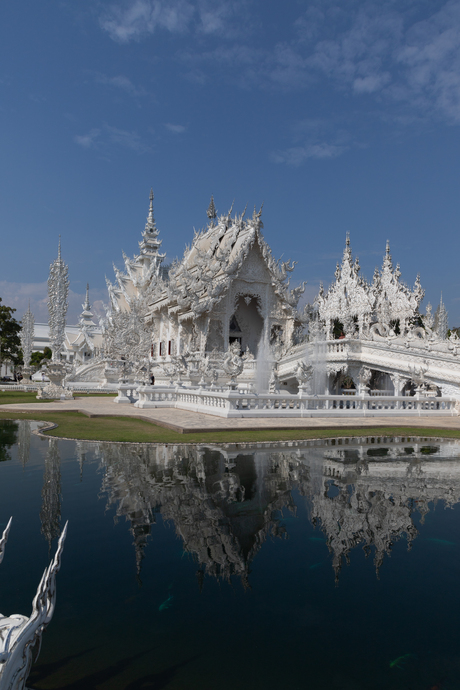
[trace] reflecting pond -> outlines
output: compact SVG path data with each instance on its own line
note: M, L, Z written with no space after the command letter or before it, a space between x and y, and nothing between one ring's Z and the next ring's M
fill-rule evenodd
M73 690L218 689L306 688L314 690L449 690L460 688L460 631L457 623L460 600L460 442L436 439L376 438L224 446L119 444L62 441L33 434L37 422L0 422L0 533L12 514L13 523L0 573L0 612L29 614L37 584L56 547L57 538L66 520L70 525L57 582L57 608L43 639L42 651L27 684L29 688Z

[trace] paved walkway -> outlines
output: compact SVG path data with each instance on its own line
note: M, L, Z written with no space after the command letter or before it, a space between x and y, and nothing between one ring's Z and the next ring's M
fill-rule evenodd
M351 417L288 419L260 418L237 418L227 419L195 412L176 409L138 409L130 405L115 404L111 399L89 396L68 401L58 401L46 403L34 403L1 405L0 410L14 410L21 414L29 412L39 414L41 410L47 413L55 411L77 411L89 417L104 416L120 416L138 418L183 433L203 431L215 431L241 429L251 430L258 429L299 429L354 428L401 426L460 430L460 416L431 417L421 416Z

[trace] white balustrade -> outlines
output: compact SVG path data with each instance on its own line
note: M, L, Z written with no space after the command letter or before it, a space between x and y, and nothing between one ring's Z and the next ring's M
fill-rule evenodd
M355 395L351 396L337 395L314 396L305 394L273 393L258 394L242 390L216 390L175 386L140 386L137 390L138 401L134 405L139 408L152 408L169 407L199 412L222 417L278 417L282 418L317 417L372 416L436 416L457 415L456 405L458 401L453 398L435 398L383 395ZM131 390L131 400L135 396ZM128 384L119 387L124 389Z

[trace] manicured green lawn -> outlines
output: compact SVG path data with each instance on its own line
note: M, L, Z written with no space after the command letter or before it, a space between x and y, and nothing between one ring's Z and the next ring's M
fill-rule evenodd
M46 433L54 436L84 440L125 442L182 443L237 443L279 441L359 436L411 436L460 438L460 430L429 429L420 427L397 427L393 426L355 429L351 428L272 430L247 430L198 432L182 434L158 426L144 420L114 416L91 418L76 412L46 412L44 407L39 411L22 413L0 410L0 419L31 419L56 423L58 427Z
M37 393L33 392L17 391L0 391L0 405L5 404L39 403L46 402L51 402L49 401L41 401L36 398Z
M37 403L38 404L52 402L48 400L37 400L37 392L13 391L4 391L0 390L0 405L5 404ZM82 397L88 397L88 395L99 397L105 397L112 398L116 396L116 393L92 393L88 394L84 392L78 392L73 395L77 398Z

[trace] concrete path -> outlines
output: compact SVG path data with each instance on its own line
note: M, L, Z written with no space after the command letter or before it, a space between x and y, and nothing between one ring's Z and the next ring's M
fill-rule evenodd
M1 405L0 410L16 411L22 416L30 412L38 414L42 411L48 413L55 411L77 411L89 417L104 416L120 416L138 418L182 433L244 429L248 430L261 429L296 429L359 428L396 426L401 427L420 427L442 429L460 429L460 416L424 417L407 416L318 418L276 419L271 418L259 419L250 418L234 419L226 419L210 415L175 409L138 409L130 405L115 404L111 399L87 396L68 401L58 401L46 403L34 403Z

